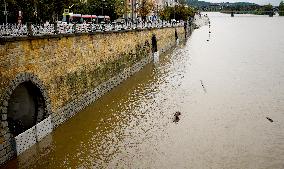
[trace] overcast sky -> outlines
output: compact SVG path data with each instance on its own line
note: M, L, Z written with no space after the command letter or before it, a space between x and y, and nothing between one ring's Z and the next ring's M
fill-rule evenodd
M281 1L282 0L205 0L203 1L214 2L251 2L262 5L265 4L272 3L270 4L274 5L278 6Z

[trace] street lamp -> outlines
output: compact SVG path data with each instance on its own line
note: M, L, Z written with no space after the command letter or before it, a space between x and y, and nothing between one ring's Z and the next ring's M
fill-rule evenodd
M105 22L105 17L103 12L105 3L105 0L102 0L102 10L103 22Z
M104 8L104 4L105 0L102 0L102 17L104 15L103 12Z
M6 26L7 24L7 15L8 17L7 4L5 0L4 1L4 11L3 11L5 16Z
M158 3L156 6L156 21L158 21L159 9Z
M174 19L176 19L176 2L174 0Z
M136 7L137 3L136 0L131 0L131 4L132 18L132 23L134 20L134 14L137 15L133 12L136 12ZM136 16L135 15L135 17L136 17Z
M38 17L37 6L35 6L34 16L35 16L36 21L35 21L37 25L38 21Z
M121 1L121 5L123 6L122 13L123 13L122 16L124 19L124 1Z

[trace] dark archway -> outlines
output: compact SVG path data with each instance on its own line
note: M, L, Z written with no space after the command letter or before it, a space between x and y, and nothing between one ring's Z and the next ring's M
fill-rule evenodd
M26 73L21 73L16 76L10 83L7 87L3 95L3 100L0 104L1 123L0 127L2 128L1 133L4 139L3 143L0 143L0 147L3 147L0 150L6 152L5 156L0 157L0 160L5 161L12 158L13 156L17 154L15 136L29 126L38 122L42 119L52 114L51 107L51 103L46 89L44 85L40 79L34 74L25 72ZM25 124L23 128L12 131L13 129L13 122L17 121L17 116L13 116L13 111L19 112L21 106L18 108L14 108L17 104L20 100L19 105L24 105L28 102L30 106L25 110L34 110L33 113L25 113L32 115L32 119L30 123ZM26 119L22 117L18 119ZM26 100L22 98L28 98ZM14 106L10 105L14 103ZM8 115L9 117L9 123L8 120Z
M8 125L11 135L16 136L21 133L25 131L35 125L39 122L43 120L47 113L45 110L45 105L43 96L39 88L30 81L26 81L28 82L24 82L17 86L10 97L9 101L8 99L7 116Z

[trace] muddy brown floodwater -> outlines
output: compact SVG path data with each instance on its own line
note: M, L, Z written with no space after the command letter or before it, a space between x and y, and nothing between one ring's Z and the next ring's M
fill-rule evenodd
M4 167L8 168L181 168L204 169L210 168L219 169L284 169L284 163L284 17L275 17L243 15L236 15L233 19L229 15L210 13L211 27L204 26L194 32L186 44L162 56L159 63L147 65L145 68L59 127L50 135L17 158L7 163ZM173 123L174 115L178 111L182 112L177 123Z

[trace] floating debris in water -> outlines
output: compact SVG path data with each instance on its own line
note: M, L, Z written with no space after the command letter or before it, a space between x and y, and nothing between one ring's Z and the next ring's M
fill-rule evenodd
M200 80L201 84L201 86L202 86L205 93L207 93L207 91L202 80Z
M173 122L177 123L180 119L179 116L182 114L178 111L174 114L174 118Z
M267 117L265 118L271 122L271 123L274 122L271 118Z

